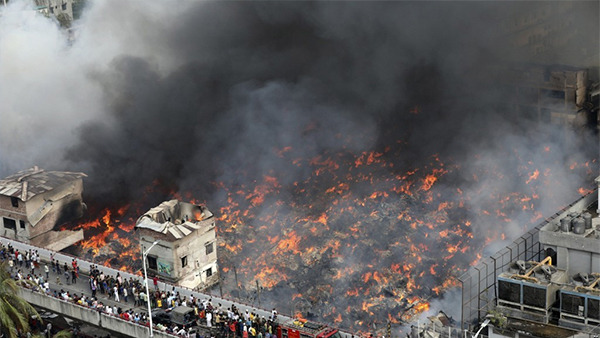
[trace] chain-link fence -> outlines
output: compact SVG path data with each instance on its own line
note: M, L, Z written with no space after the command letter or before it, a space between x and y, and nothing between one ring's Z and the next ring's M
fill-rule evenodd
M479 263L471 268L459 278L462 290L461 329L470 329L482 319L489 311L495 307L496 296L496 281L499 274L507 270L510 264L518 260L531 261L529 260L539 261L546 257L543 248L539 241L539 232L542 227L573 208L581 209L594 201L596 192L592 192L576 201L547 219L533 229L523 235L506 247L490 257L483 258Z
M545 223L528 232L503 249L490 257L484 258L477 264L459 278L462 288L462 302L461 329L469 329L478 322L495 306L496 294L496 280L498 275L508 269L509 264L517 260L534 260L538 261L542 255L542 250L539 240L539 230Z

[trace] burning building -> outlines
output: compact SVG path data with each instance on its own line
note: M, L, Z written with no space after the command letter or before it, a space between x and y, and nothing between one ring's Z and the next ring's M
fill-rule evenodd
M162 203L144 214L137 220L135 228L139 233L140 245L143 251L157 241L158 245L147 256L147 264L149 271L173 283L186 287L196 289L204 289L218 282L218 274L215 223L214 215L205 207L183 202L176 200L170 200Z
M0 180L0 221L2 225L2 236L8 237L37 246L59 251L83 239L83 230L73 231L64 231L55 230L56 226L81 217L86 207L82 199L83 184L82 179L86 174L78 172L46 171L37 167L33 167Z
M512 88L509 98L510 106L514 111L529 119L563 125L572 125L576 127L597 126L598 122L596 113L597 109L592 102L590 89L593 83L597 81L595 74L586 68L562 65L520 65L509 67L503 73Z

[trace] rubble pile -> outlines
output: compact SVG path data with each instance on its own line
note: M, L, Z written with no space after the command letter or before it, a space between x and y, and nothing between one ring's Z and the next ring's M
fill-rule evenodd
M315 159L288 158L293 165L306 167L309 172L304 180L290 183L285 172L272 172L259 179L247 177L241 168L236 179L250 184L216 183L223 200L206 202L216 211L219 245L219 265L223 279L221 287L223 294L263 308L276 307L280 313L295 314L357 332L372 332L383 329L389 324L402 325L429 308L430 299L443 297L445 291L458 285L457 278L481 257L482 248L491 242L505 238L505 226L525 213L528 222L519 225L523 230L543 217L536 209L539 193L551 176L531 176L539 169L523 165L521 171L512 175L523 181L518 192L503 193L502 182L507 179L507 173L476 172L472 174L478 189L470 189L460 166L433 156L421 164L401 164L402 153L384 153L326 154ZM139 252L132 229L135 210L145 210L138 205L111 212L105 210L93 226L87 224L89 239L77 248L89 257L117 268L140 268ZM574 166L585 175L591 175L590 164ZM486 177L485 182L479 182L479 177Z

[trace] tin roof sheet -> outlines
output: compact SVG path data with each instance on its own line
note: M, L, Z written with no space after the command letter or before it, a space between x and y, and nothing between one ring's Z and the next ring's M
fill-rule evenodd
M29 200L35 196L52 190L64 184L87 176L86 174L79 172L47 171L34 167L29 169L24 170L0 180L0 195L19 198L24 201Z
M172 240L179 240L193 233L194 231L206 226L198 222L201 222L214 216L207 208L189 203L183 202L176 200L162 202L159 206L152 208L140 217L136 223L136 228L144 228L167 235Z

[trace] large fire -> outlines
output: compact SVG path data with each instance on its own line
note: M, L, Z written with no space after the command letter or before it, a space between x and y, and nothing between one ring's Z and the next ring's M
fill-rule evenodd
M521 232L544 217L537 209L540 193L547 183L557 179L549 169L532 167L532 162L525 162L511 180L518 179L521 183L519 191L503 194L500 185L477 184L474 190L469 183L487 181L501 183L507 181L507 174L501 170L473 172L471 182L454 184L464 179L463 169L451 159L442 159L437 155L431 155L428 162L417 167L400 165L402 154L389 148L376 152L326 154L310 159L295 158L294 148L288 146L273 152L292 166L309 168L311 173L305 180L293 182L291 189L281 184L286 172L272 172L248 185L230 185L228 181L213 183L225 193L223 200L207 202L216 215L220 240L219 263L224 276L223 289L228 295L242 298L247 302L255 302L260 296L263 305L276 306L281 313L294 313L352 330L365 332L384 327L387 322L402 323L429 309L431 297L443 297L445 291L458 286L457 277L481 258L483 248L495 241L513 238L519 233L505 234L505 226L524 213L528 216L527 222L519 225ZM78 226L86 230L87 239L79 244L79 249L100 263L127 269L139 265L139 251L132 233L136 218L148 208L142 197L137 205L128 205L116 210L105 209L97 212L98 218ZM569 163L569 169L591 178L594 160L590 163ZM190 199L193 194L188 192L174 197ZM578 193L587 194L591 187L582 187ZM262 291L257 298L257 282Z

